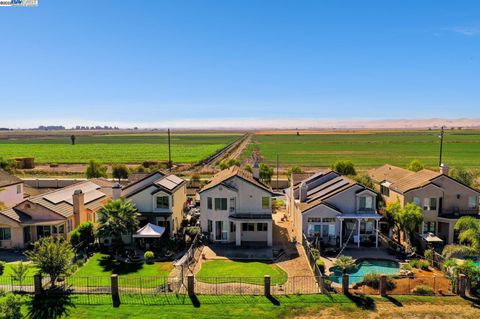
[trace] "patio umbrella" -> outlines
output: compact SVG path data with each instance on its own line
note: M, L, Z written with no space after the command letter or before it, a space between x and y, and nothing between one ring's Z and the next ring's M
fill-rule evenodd
M431 243L437 243L442 242L444 241L432 233L428 233L423 235L422 236L426 242Z
M143 227L136 232L133 236L135 238L160 238L163 234L165 231L165 227L155 225L155 224L148 223Z

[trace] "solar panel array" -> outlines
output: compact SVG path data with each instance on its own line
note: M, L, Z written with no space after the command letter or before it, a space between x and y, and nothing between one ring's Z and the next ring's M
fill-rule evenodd
M76 186L71 186L55 192L50 193L42 197L46 200L56 205L61 202L65 202L72 203L72 196L76 189L80 189L85 194L85 198L87 198L87 193L93 192L88 195L91 201L97 199L105 195L102 192L98 191L99 186L91 182L86 182Z
M154 184L156 184L169 190L173 190L175 188L183 182L183 179L180 178L174 175L169 175L158 181Z
M340 177L333 180L336 180L336 182L332 184L329 185L331 186L323 187L324 188L318 190L315 194L311 194L315 196L311 196L307 201L307 204L318 199L342 187L350 183Z

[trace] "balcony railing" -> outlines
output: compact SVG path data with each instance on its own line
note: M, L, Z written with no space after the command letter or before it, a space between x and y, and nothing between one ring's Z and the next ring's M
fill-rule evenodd
M447 215L450 216L459 216L457 217L466 216L472 216L479 215L479 210L478 208L472 209L463 209L455 208L451 208L449 209L442 209L439 215L440 217L443 216Z

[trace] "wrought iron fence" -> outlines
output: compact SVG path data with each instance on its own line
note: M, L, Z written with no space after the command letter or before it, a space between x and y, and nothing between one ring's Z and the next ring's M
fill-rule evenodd
M34 276L27 276L21 280L19 280L13 276L0 276L0 289L6 292L25 293L34 293Z

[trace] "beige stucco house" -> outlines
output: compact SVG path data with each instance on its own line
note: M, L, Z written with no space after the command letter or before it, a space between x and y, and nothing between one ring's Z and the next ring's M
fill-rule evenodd
M141 215L139 218L139 226L142 227L148 223L152 223L166 228L166 232L170 235L177 234L184 216L183 215L184 210L187 199L186 182L181 178L174 175L168 175L160 171L156 171L148 175L123 188L121 195L125 198L133 203Z
M60 236L68 239L68 233L85 221L90 221L95 222L98 210L109 200L112 189L112 183L106 180L100 179L95 179L27 198L20 203L12 207L0 211L0 247L10 249L16 248L20 249L44 236Z
M448 176L448 167L443 165L438 172L426 169L417 172L413 172L406 169L390 165L386 165L369 171L369 176L374 180L386 203L393 202L397 200L403 205L413 202L422 208L424 219L423 224L418 231L422 235L433 233L443 240L446 245L455 242L454 223L463 215L478 216L479 212L479 198L480 192L473 188L463 184Z
M24 200L24 189L23 180L22 180L11 174L0 169L0 210L3 206L3 208L12 207Z
M358 247L362 245L378 247L378 223L382 216L377 213L376 206L376 193L351 179L331 170L312 174L292 174L291 179L291 186L285 191L288 216L293 222L294 230L297 241L301 241L304 235L310 239L320 239L323 245L338 247L351 243Z
M237 246L248 245L272 247L272 211L271 202L272 192L271 188L260 181L258 174L258 167L254 168L254 174L237 167L232 167L216 174L207 185L200 190L200 218L202 230L208 237L210 241L217 243L233 243Z

